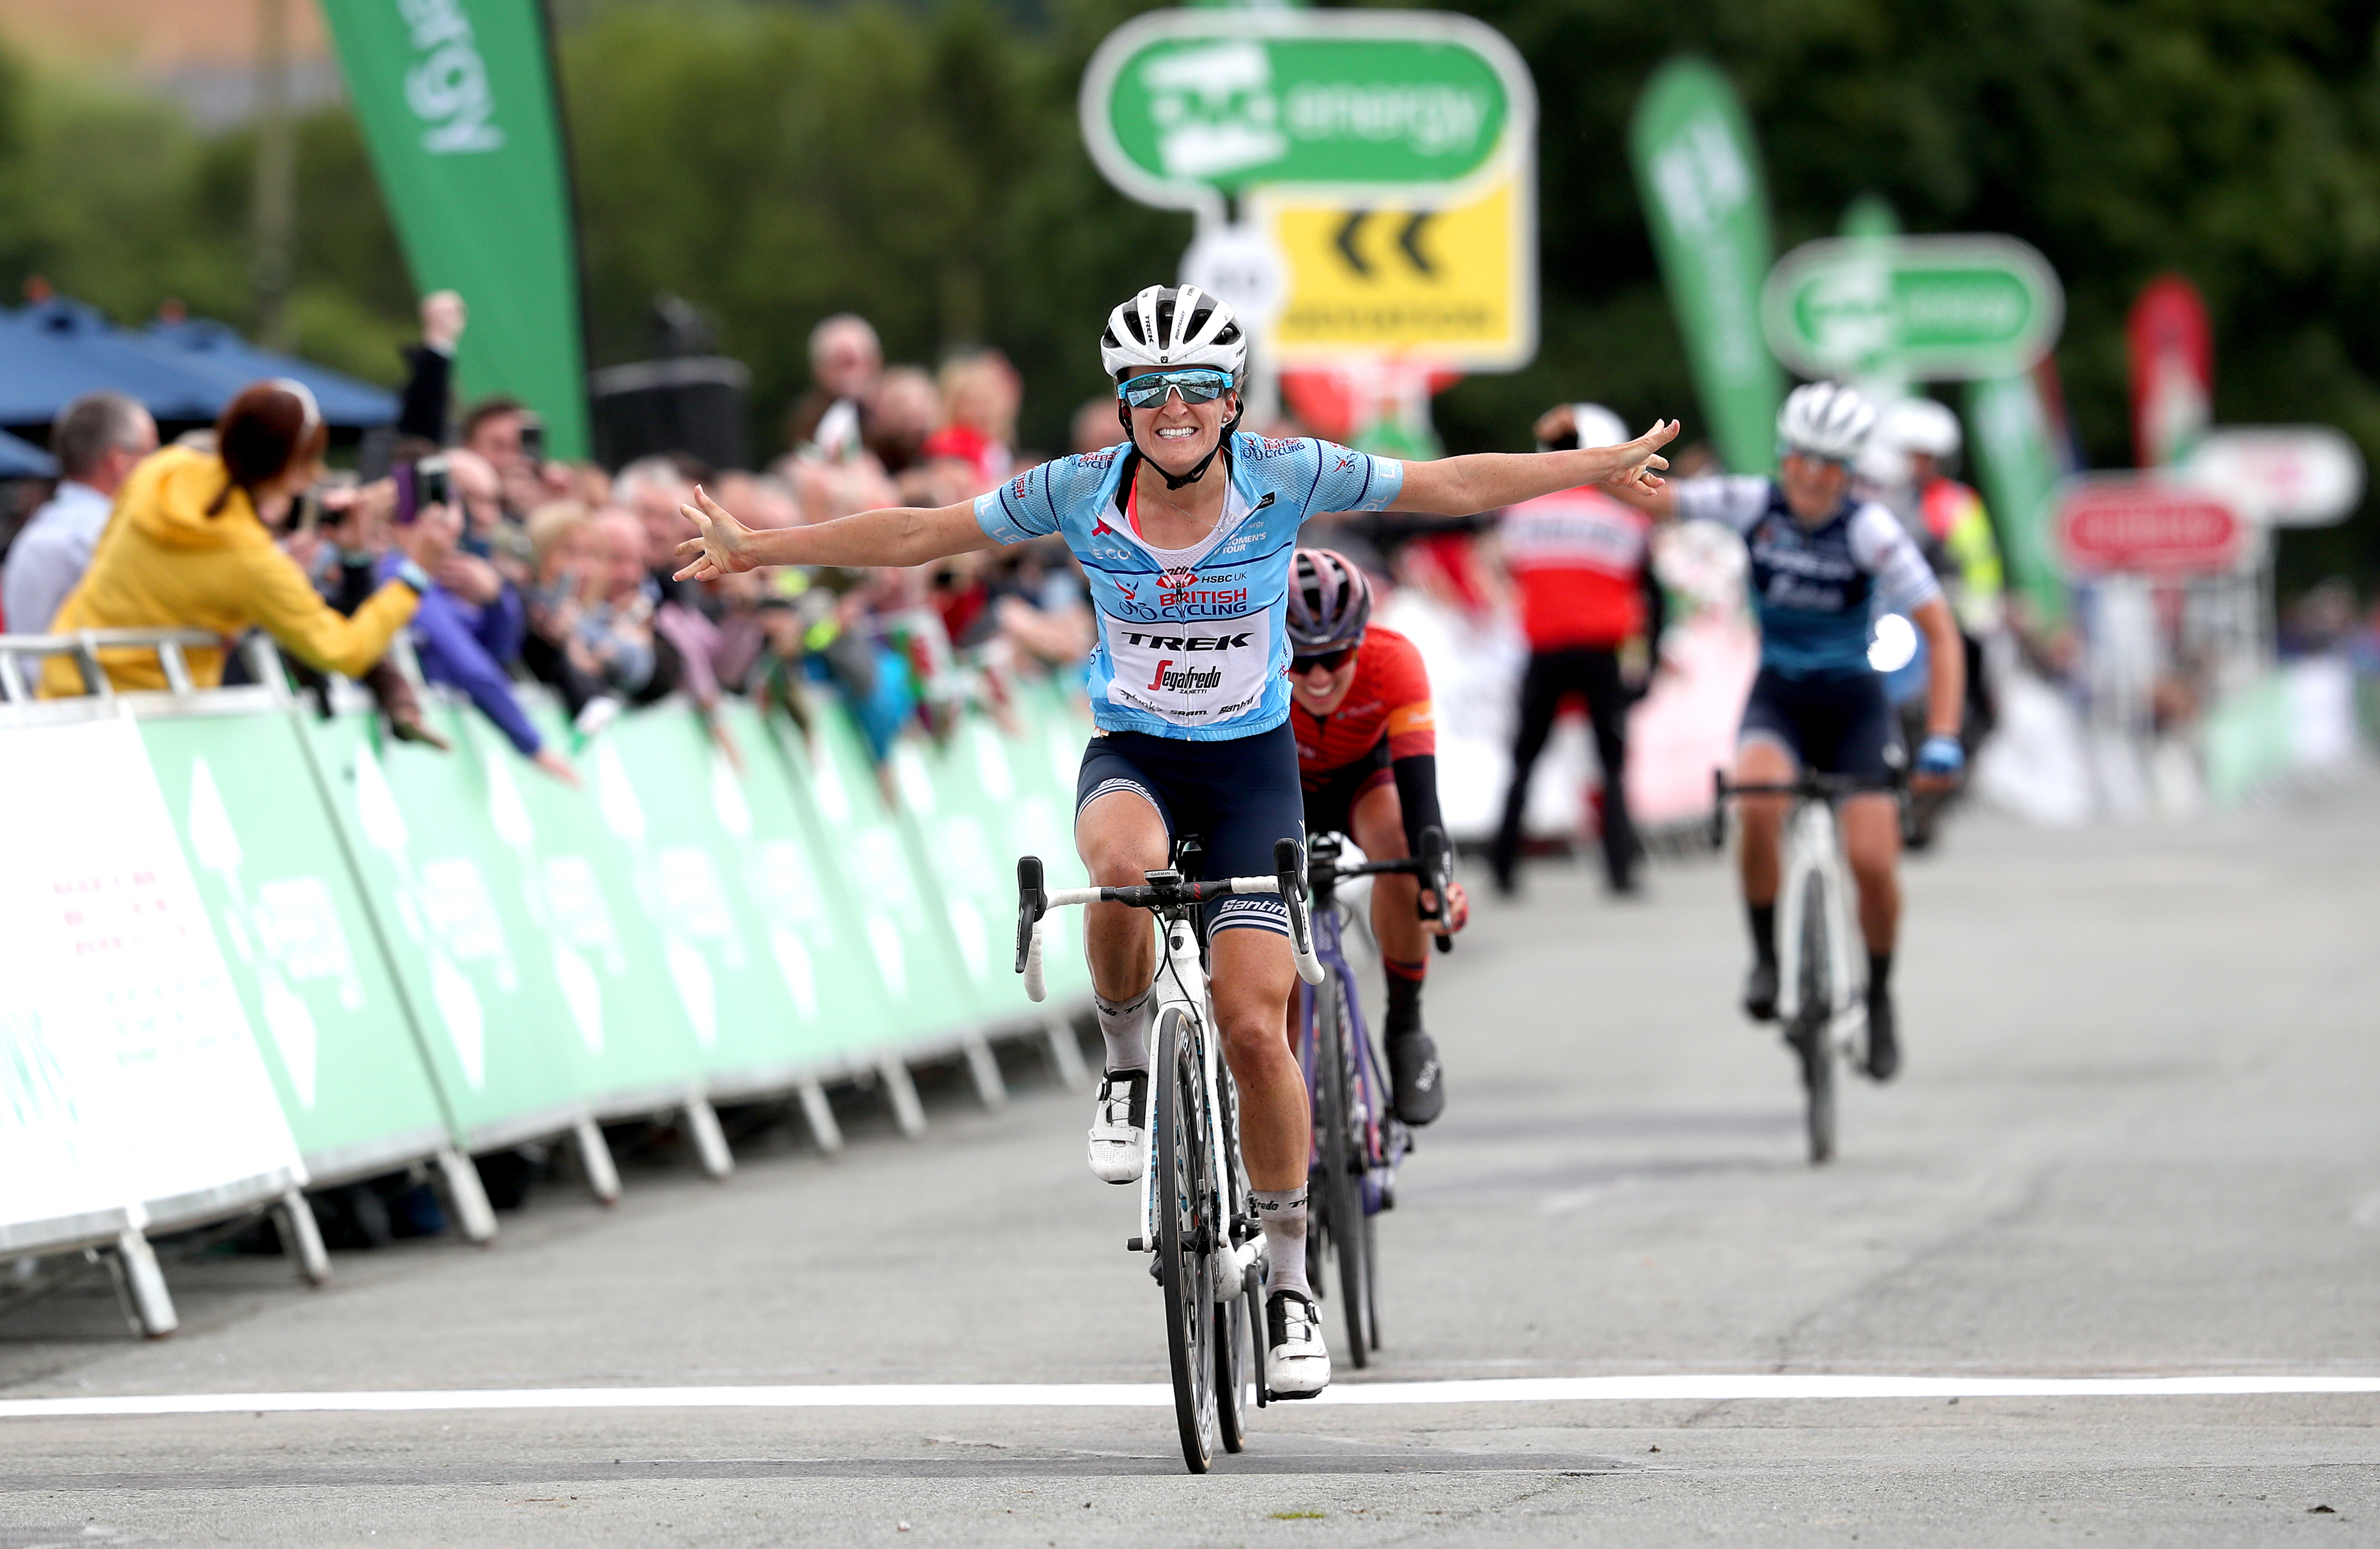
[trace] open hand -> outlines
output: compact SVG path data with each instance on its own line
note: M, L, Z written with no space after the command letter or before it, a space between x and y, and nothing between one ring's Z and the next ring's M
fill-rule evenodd
M752 532L712 499L700 486L697 486L695 504L681 504L681 513L698 528L699 536L678 544L675 553L687 562L675 575L676 579L706 580L755 569L760 563L752 549Z
M1667 460L1655 454L1679 434L1680 422L1670 420L1658 422L1643 435L1622 445L1594 450L1609 456L1613 465L1597 481L1645 495L1658 490L1664 483L1658 471L1669 467Z

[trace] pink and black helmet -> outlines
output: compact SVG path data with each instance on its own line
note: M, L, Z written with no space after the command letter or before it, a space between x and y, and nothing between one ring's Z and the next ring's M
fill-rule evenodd
M1287 599L1287 631L1293 653L1302 656L1321 654L1359 643L1367 626L1373 597L1367 578L1359 567L1334 550L1301 549L1294 555Z

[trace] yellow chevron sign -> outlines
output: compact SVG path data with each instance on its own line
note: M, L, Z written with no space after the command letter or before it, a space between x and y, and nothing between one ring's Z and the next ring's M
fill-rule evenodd
M1510 174L1453 204L1415 198L1314 200L1292 195L1251 194L1252 215L1272 239L1287 269L1286 300L1268 337L1273 360L1284 366L1316 365L1353 356L1390 356L1466 369L1512 369L1529 362L1536 345L1536 272L1533 190Z

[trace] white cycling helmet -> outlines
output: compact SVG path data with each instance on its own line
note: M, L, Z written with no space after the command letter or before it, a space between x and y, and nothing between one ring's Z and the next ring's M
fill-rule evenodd
M1572 405L1577 446L1589 449L1624 444L1633 439L1619 416L1604 405L1588 403Z
M1779 437L1785 450L1847 465L1855 459L1879 418L1876 407L1851 386L1831 382L1815 382L1795 389L1781 406L1777 422Z
M1961 428L1956 414L1944 405L1931 398L1914 397L1896 401L1883 412L1884 438L1904 452L1925 454L1940 462L1957 456L1962 444Z
M1100 339L1101 366L1111 381L1120 382L1134 375L1171 369L1203 367L1229 371L1236 385L1245 385L1247 339L1231 307L1194 286L1150 285L1111 311Z

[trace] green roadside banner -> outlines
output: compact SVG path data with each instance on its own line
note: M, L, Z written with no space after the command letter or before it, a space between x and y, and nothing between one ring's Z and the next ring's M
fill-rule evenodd
M953 1037L981 1021L982 1009L937 895L960 882L946 857L921 858L911 818L887 800L852 719L839 703L822 695L809 745L791 736L782 740L803 774L820 834L819 853L836 858L853 920L885 992L888 1021L864 1046L883 1050Z
M857 1060L890 1021L886 994L832 845L821 839L828 831L811 809L808 755L785 744L800 735L791 722L767 718L745 700L728 700L719 708L722 722L742 750L747 771L733 784L712 778L711 800L723 828L737 835L735 877L740 879L755 927L794 1007L788 1046L801 1073L813 1073ZM732 1073L713 1084L730 1093L769 1072ZM745 807L739 816L734 808L739 794Z
M466 394L510 393L531 405L544 418L551 454L582 458L589 449L576 215L544 7L540 0L322 0L350 97L419 292L455 288L471 309L455 364Z
M664 928L646 814L660 797L636 790L611 739L600 739L578 762L586 788L575 791L526 763L491 722L468 712L469 787L483 805L489 829L523 880L524 905L565 998L581 1076L580 1095L599 1119L646 1113L671 1106L699 1087L716 1023L715 986L682 928ZM566 746L567 725L549 696L524 690L519 697L548 743ZM619 722L667 721L670 710Z
M2029 369L2054 345L2063 321L2063 291L2054 271L2041 253L2016 238L1993 235L1857 236L1803 243L1779 261L1762 291L1762 320L1767 342L1779 358L1805 376L1841 378L1887 373L1934 381L1989 379Z
M2048 628L2062 623L2068 612L2068 581L2053 536L2053 497L2066 470L2050 415L2034 374L2022 372L1976 381L1967 388L1967 417L1977 472L2015 589L2025 596L2035 626Z
M1714 66L1698 58L1680 57L1657 71L1638 102L1631 125L1632 160L1657 252L1710 431L1730 471L1764 474L1774 469L1776 412L1784 393L1783 378L1762 336L1759 299L1774 252L1765 181L1752 127L1731 84Z
M471 731L452 707L433 700L423 707L431 723L457 743L455 754L380 739L373 716L355 712L308 722L308 733L395 974L421 1021L421 1047L468 1150L485 1150L567 1127L585 1114L586 1064L604 1052L596 972L564 931L549 929L538 878L492 829L484 773L469 752Z
M141 718L138 728L191 865L197 887L309 1173L317 1184L379 1171L434 1154L450 1144L455 1130L431 1079L423 1050L329 811L318 798L300 722L286 709L247 714Z

